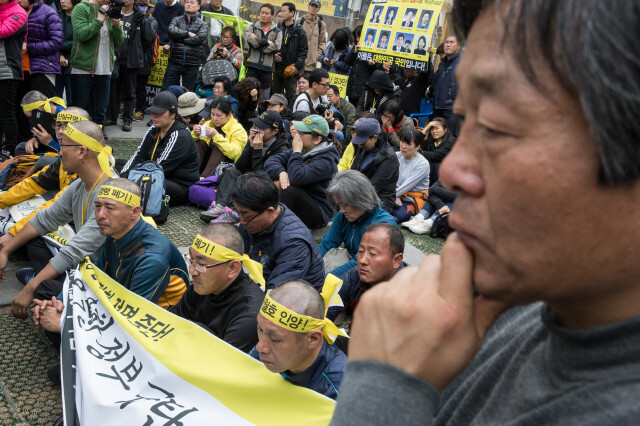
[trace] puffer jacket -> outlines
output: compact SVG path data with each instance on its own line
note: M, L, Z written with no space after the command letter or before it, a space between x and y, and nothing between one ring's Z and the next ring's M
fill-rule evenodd
M361 165L367 152L361 147L356 148L354 160L350 169L360 171L369 178L383 204L383 208L389 212L395 207L396 191L396 187L399 174L399 163L395 152L387 140L387 138L381 133L374 149L376 151L371 162L361 169Z
M63 46L63 38L62 21L53 8L41 2L33 3L33 7L28 19L27 50L29 57L31 74L61 74L60 57L59 49Z
M299 73L303 73L308 51L308 45L306 32L301 25L294 23L290 26L286 27L283 22L279 22L278 27L282 34L282 42L280 50L273 53L280 53L282 57L281 63L275 62L274 70L279 74L282 74L287 66L294 64Z
M322 142L307 153L301 153L295 152L291 149L271 157L264 163L264 169L273 180L277 179L282 171L286 171L291 185L302 189L313 198L321 212L325 223L329 221L336 211L326 198L326 188L333 177L337 172L337 166L340 156L335 146L327 142Z
M170 53L169 62L180 65L193 66L199 66L201 62L202 46L207 41L207 25L198 15L194 15L189 19L186 14L173 18L169 26L169 36L172 42ZM189 32L195 33L193 37L188 36Z
M0 5L0 63L7 66L0 66L0 80L22 80L22 55L21 50L23 41L27 31L27 26L28 18L25 10L15 1L11 1Z
M244 39L248 47L248 54L246 59L246 63L248 67L270 72L273 68L274 61L273 59L274 53L281 48L282 40L282 32L276 24L272 23L270 29L265 36L263 32L261 22L259 21L246 28ZM266 39L268 44L260 48L260 40ZM255 38L250 36L250 34L255 35Z
M327 341L323 341L323 345L318 355L313 363L305 370L295 375L285 372L280 373L285 380L295 385L310 389L319 393L329 398L337 399L339 390L344 374L348 359L344 352L343 352L334 345L329 344ZM249 354L255 359L260 360L259 353L255 347Z
M319 57L321 56L327 44L328 36L326 29L326 24L316 15L313 19L309 14L299 19L298 24L300 24L303 28L307 37L308 51L305 62L305 71L310 72L314 70Z

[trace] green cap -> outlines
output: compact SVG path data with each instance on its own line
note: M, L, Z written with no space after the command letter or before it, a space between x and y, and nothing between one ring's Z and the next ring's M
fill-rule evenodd
M329 126L326 120L319 115L311 115L306 117L301 121L293 121L292 123L297 131L308 133L315 133L324 136L328 136L329 132Z

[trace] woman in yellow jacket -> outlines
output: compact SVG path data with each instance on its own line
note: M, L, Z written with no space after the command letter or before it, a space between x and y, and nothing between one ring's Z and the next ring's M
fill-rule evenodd
M248 139L246 131L233 116L230 101L225 97L217 97L207 103L203 112L209 116L209 120L195 126L191 135L196 141L201 160L200 167L200 177L209 177L221 162L235 162L240 156Z

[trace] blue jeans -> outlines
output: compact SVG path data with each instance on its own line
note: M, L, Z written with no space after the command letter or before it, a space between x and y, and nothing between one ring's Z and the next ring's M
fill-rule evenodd
M424 206L420 211L419 214L423 214L422 215L425 219L429 219L430 218L434 219L440 215L433 204L427 202ZM450 202L446 202L445 204L450 208L448 209L452 209L454 203Z
M168 87L174 85L180 85L180 77L182 77L182 86L185 86L189 90L193 92L198 74L198 66L184 65L179 65L172 63L168 63L165 72L161 91L167 90Z
M111 75L106 75L72 74L71 78L73 98L73 105L81 108L87 110L90 97L91 96L93 100L93 104L92 121L98 124L103 125L105 121L105 117L109 98Z

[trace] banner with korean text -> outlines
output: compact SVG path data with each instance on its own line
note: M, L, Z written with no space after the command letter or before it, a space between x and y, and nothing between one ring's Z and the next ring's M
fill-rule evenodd
M62 343L61 347L63 408L65 425L251 425L325 425L329 423L335 406L334 401L310 390L290 384L278 374L271 373L259 362L194 324L170 313L122 287L87 260L77 270L69 272L64 291L66 296L62 322Z
M359 59L366 60L371 59L378 63L388 62L403 68L414 69L427 72L428 51L435 26L443 4L445 0L411 0L407 1L373 0L370 6L364 22L360 40L361 48L358 53Z

